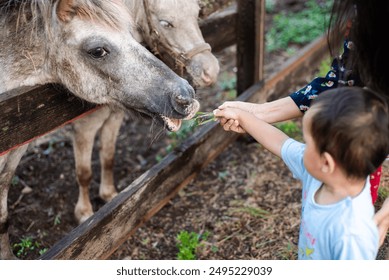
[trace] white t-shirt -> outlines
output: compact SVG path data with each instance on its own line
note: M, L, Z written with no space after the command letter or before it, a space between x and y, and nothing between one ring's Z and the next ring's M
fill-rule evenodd
M375 259L377 255L379 246L379 238L378 229L373 219L374 213L374 207L372 204L369 178L366 179L366 183L362 192L354 198L348 197L336 203L329 205L320 205L315 202L314 197L315 193L320 187L322 183L310 175L305 168L303 161L303 157L305 145L289 138L283 145L281 153L281 157L292 172L294 177L302 181L302 209L298 248L298 253L299 259L312 259L317 260L322 259L326 260Z

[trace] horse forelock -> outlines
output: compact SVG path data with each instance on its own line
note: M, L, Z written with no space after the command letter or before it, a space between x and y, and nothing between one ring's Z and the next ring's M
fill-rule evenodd
M126 6L121 1L117 0L77 0L74 8L75 15L83 19L87 20L91 20L98 23L103 24L121 31L124 28L128 28L128 23L131 19Z
M186 1L178 0L166 0L162 1L158 0L146 0L150 3L150 7L152 8L161 9L165 8L169 9L172 7L179 5L185 5L187 8L190 4L191 6L189 7L197 7L199 10L199 1L197 0L184 0ZM134 1L138 1L140 0L136 0Z
M190 3L195 4L199 9L199 0L184 0L186 1L180 0L162 0L164 1L158 0L146 0L149 4L150 8L154 10L159 9L165 7L169 9L174 5L182 4L186 5ZM144 0L123 0L130 11L130 12L134 12L134 10L138 9L140 3Z
M36 25L41 19L47 30L50 30L53 23L53 17L56 17L56 7L61 0L0 0L0 18L3 22L14 25L17 29L27 25L32 31L36 29ZM126 6L122 4L122 1L116 0L74 0L73 5L72 16L76 16L85 20L89 20L101 24L120 30L128 27L128 23L131 19L127 10Z

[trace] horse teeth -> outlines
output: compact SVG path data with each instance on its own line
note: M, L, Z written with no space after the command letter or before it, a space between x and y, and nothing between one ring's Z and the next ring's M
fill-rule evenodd
M161 119L165 122L166 125L168 130L171 131L179 131L177 130L181 127L181 123L182 121L178 119L171 119L165 116L161 115L160 114Z

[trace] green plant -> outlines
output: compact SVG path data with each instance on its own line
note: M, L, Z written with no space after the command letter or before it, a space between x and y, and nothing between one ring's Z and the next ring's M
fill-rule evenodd
M40 250L38 251L41 255L42 254L48 249L38 249L40 248L40 244L36 241L35 241L30 237L25 237L19 240L21 241L18 243L13 244L13 246L12 246L17 257L21 257L26 256L30 253L36 250Z
M244 207L232 209L229 211L232 213L246 213L253 217L257 218L261 218L265 219L269 214L269 212L261 208L257 207L246 206Z
M176 147L194 131L194 127L192 119L187 121L183 121L180 130L179 130L175 132L168 132L168 136L171 141L170 142L165 148L163 152L156 155L155 159L156 158L157 162L160 162L166 154L172 152L175 147Z
M199 249L205 245L201 242L204 241L208 238L209 233L207 232L203 234L198 234L194 232L189 232L185 230L182 230L177 236L177 247L179 251L177 255L177 259L180 260L194 260L197 258L196 254Z
M217 246L213 245L211 247L211 251L214 253L218 252L219 248Z
M327 59L323 59L320 64L319 67L317 74L317 76L321 77L325 77L327 74L330 68L331 64L331 62L329 58L325 58Z
M166 146L164 155L160 154L156 155L156 159L159 163L162 159L165 154L169 153L176 147L191 134L192 134L197 127L205 124L209 122L215 121L217 120L212 112L197 112L195 116L192 119L183 121L181 127L178 131L174 132L168 132L168 136L171 141L171 143Z
M143 239L141 242L143 245L148 245L150 243L150 239L148 238Z
M236 85L237 87L237 77L235 73L229 73L223 72L225 73L222 73L218 83L220 90L217 95L218 99L227 100L234 100L237 96Z
M54 217L54 226L61 224L61 216L62 215L58 214Z
M290 137L297 139L303 138L302 137L302 132L295 122L291 121L284 121L286 122L281 122L274 125Z
M290 242L288 242L287 247L280 250L279 254L278 252L279 257L278 258L282 260L297 260L298 258L298 254L297 256L298 249L296 245Z
M388 189L384 187L380 187L378 190L378 196L380 199L380 200L384 201L385 199L389 197L389 191Z
M192 126L200 126L212 121L217 121L217 119L214 115L213 112L197 112L195 116L190 120Z
M326 0L319 5L316 0L309 0L306 4L306 8L300 12L292 13L285 12L280 14L274 15L272 26L266 35L266 47L269 52L288 49L287 48L289 44L305 44L310 42L323 34L326 30L330 16L330 8L332 4L332 1Z
M275 8L276 1L274 0L266 0L265 3L265 9L266 13L273 13Z
M223 73L220 79L219 85L222 91L235 90L236 88L237 82L237 78L235 74L228 73L224 72L226 73Z
M292 56L296 54L298 50L296 47L297 46L288 46L285 51L286 51L286 52L288 56Z
M42 255L48 251L48 248L44 248L39 250L39 255Z
M224 181L226 180L228 175L229 175L229 171L227 169L226 171L222 171L218 172L218 178L223 181Z
M14 175L11 181L11 185L13 186L15 186L20 182L20 178L19 177L15 175L15 177Z

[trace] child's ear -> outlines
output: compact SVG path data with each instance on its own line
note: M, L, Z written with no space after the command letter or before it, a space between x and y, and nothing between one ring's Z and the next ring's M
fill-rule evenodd
M335 168L336 165L334 160L332 156L328 152L324 152L321 156L322 165L321 167L321 171L324 173L330 174L334 172Z

